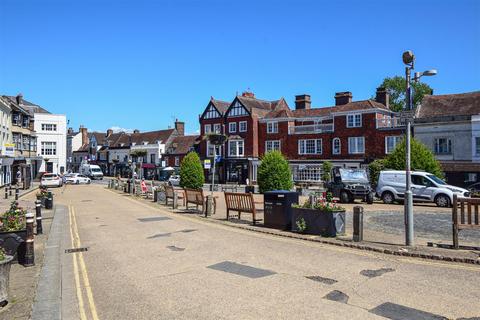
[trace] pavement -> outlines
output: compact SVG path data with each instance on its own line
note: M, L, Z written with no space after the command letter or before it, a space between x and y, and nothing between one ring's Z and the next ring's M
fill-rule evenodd
M480 317L479 266L423 260L364 251L237 229L190 214L174 213L168 208L139 200L127 195L108 190L104 186L94 184L89 186L68 186L55 197L57 210L52 229L56 233L48 239L53 251L46 254L42 274L45 278L39 282L32 319L304 319L452 319Z

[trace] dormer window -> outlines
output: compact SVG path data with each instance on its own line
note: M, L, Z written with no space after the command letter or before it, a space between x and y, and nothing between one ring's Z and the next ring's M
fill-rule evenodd
M350 128L361 127L362 125L362 118L361 114L351 114L347 115L347 127Z

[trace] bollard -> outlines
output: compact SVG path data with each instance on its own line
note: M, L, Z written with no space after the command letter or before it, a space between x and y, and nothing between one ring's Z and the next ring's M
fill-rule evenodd
M37 235L42 234L43 234L42 220L41 211L41 202L40 200L36 200L35 202L36 212L36 223Z
M12 196L12 188L11 184L8 185L9 189L8 187L9 191L9 196Z
M25 261L24 266L33 266L34 264L34 234L33 230L34 226L34 214L32 213L27 213L26 216L26 236Z
M18 200L19 196L19 189L17 184L15 191L15 200Z
M175 192L173 192L173 209L177 209L178 207L178 194Z
M206 200L205 217L211 216L212 215L214 210L213 208L214 200L212 196L210 195L208 195Z
M353 209L354 213L353 218L353 241L355 242L359 242L363 241L363 207L359 206L355 206Z
M130 195L131 191L131 182L129 179L127 182L127 193L129 193Z
M52 209L53 207L53 195L51 191L48 191L47 200L46 198L45 204L45 208L48 209Z
M5 191L4 189L5 193L4 195L5 199L8 199L8 187L9 186L5 185Z
M158 202L158 191L155 187L155 189L153 189L153 201L154 203Z

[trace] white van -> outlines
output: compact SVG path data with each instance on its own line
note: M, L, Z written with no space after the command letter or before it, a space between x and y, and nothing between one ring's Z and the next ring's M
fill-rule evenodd
M82 164L80 167L80 171L79 173L88 177L92 179L97 179L102 180L103 178L103 173L101 169L98 165L86 164Z
M470 197L469 191L465 189L449 185L445 182L434 175L426 172L411 171L411 188L414 201L427 202L434 202L440 207L449 207L452 203L454 194L464 197ZM395 171L381 171L379 177L376 192L377 196L381 198L385 204L389 204L399 200L403 200L406 186L406 171Z

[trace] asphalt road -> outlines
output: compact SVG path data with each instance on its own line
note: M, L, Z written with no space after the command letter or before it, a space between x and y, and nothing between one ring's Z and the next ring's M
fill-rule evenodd
M56 204L65 206L66 213L62 249L62 298L61 307L63 319L382 319L381 315L391 319L436 319L480 316L480 268L475 266L419 260L378 254L259 234L194 219L187 215L173 214L105 189L102 185L94 184L89 186L68 186L56 195ZM89 251L77 253L63 253L64 249L84 247Z

